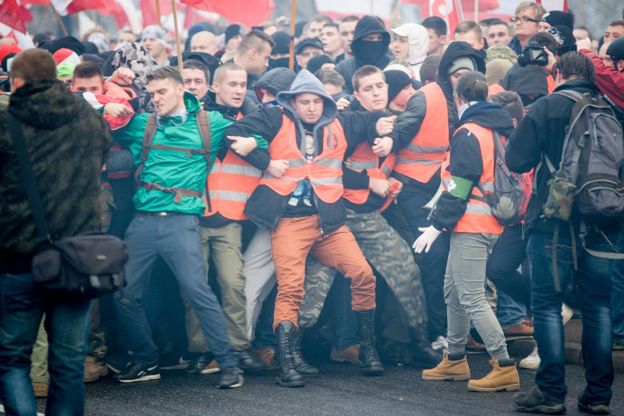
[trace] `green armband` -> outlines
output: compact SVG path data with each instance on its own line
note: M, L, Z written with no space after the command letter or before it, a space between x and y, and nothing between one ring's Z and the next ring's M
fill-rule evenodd
M467 200L473 186L473 182L464 178L452 176L448 186L448 192L455 197L463 200Z

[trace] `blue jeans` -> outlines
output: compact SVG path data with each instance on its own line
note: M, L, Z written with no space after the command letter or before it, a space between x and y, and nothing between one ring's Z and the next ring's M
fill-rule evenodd
M527 315L526 307L522 304L516 301L502 290L497 290L498 299L496 313L496 317L500 325L503 329L512 327L522 323L525 319Z
M85 393L83 379L88 323L87 317L90 301L82 300L61 303L45 295L38 290L31 274L12 275L0 273L0 399L7 413L13 415L35 415L37 409L34 394L29 375L31 363L30 358L41 320L44 314L49 343L48 363L50 380L46 411L47 415L84 415Z
M333 326L333 347L339 350L343 350L352 346L360 343L360 338L358 333L359 329L355 314L351 308L351 293L349 281L341 276L337 276L334 282L336 291L332 307L334 319Z
M612 319L614 343L624 344L624 260L613 261L612 282L611 302L612 310ZM624 232L621 232L618 239L617 249L620 253L624 253Z
M134 352L134 361L143 364L151 364L158 361L158 350L153 341L151 329L147 319L143 303L143 299L156 258L160 255L167 264L178 281L180 288L188 298L199 320L205 337L221 369L238 365L239 355L231 348L225 325L224 315L216 297L205 280L206 271L199 231L199 221L197 216L187 215L172 215L164 216L138 213L127 230L125 238L129 254L129 260L125 267L126 286L123 301L116 294L116 304L118 308L122 346L126 349Z
M590 403L609 403L612 395L611 386L613 382L612 343L610 305L611 275L612 261L595 257L588 254L577 240L578 271L576 277L578 281L583 328L582 341L582 349L587 385L585 393ZM544 394L555 400L563 402L566 394L565 375L564 333L561 315L561 311L564 294L554 289L552 263L553 234L534 231L529 236L527 251L530 265L531 285L531 301L534 319L535 337L538 346L541 362L537 372L535 381ZM562 231L556 248L557 254L558 273L561 281L561 287L566 288L574 275L571 240L566 231ZM610 251L610 245L599 235L591 235L587 247L602 251Z

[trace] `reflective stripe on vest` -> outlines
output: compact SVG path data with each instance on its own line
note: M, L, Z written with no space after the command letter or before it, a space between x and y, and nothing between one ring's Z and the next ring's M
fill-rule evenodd
M490 206L484 200L484 196L479 187L480 187L488 194L494 192L494 139L492 130L485 128L474 123L468 123L463 125L459 129L467 129L478 141L482 158L483 171L479 181L479 186L473 186L464 214L458 222L453 230L455 232L480 233L500 234L503 228L498 221L492 214ZM441 172L442 182L447 190L451 179L451 174L448 169L449 162L445 162ZM449 157L453 159L453 153Z
M335 203L343 196L342 171L342 163L347 146L347 142L341 124L335 119L328 125L323 127L323 148L321 154L311 161L307 161L297 145L297 129L294 121L283 114L281 128L269 145L269 152L272 160L287 160L289 164L283 177L277 178L267 172L263 173L260 184L268 186L282 196L289 196L296 188L298 183L306 178L309 179L315 195L325 203Z
M372 150L371 146L368 143L364 142L357 146L352 155L346 160L345 165L350 169L359 172L366 170L367 175L371 178L382 179L387 179L391 174L396 162L396 156L391 154L385 158L380 168L379 159ZM361 205L367 202L371 191L368 189L353 189L345 188L343 197L351 203ZM385 209L392 202L392 198L388 197L386 201L380 209Z
M216 159L208 177L208 192L210 199L210 204L206 204L207 206L204 216L212 216L218 212L224 217L236 221L240 221L248 219L244 213L245 204L259 183L262 173L260 170L250 165L239 157L233 151L228 150L223 160Z
M418 90L424 95L426 103L425 115L418 132L412 139L409 145L399 151L394 171L423 183L427 183L439 169L443 161L447 158L449 146L448 115L447 104L444 93L437 83L430 83Z

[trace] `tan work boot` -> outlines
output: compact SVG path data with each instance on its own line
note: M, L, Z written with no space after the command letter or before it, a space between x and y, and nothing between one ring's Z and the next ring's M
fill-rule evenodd
M349 363L355 365L360 365L359 356L359 344L356 344L345 349L341 350L334 348L331 349L330 360L337 362Z
M484 392L509 391L518 391L520 388L520 381L514 360L489 360L491 367L492 365L492 370L483 378L469 381L467 386L469 391ZM509 364L506 363L501 366L501 361L508 361Z
M35 398L47 398L48 396L48 384L39 382L33 382L32 384L34 392Z
M273 370L277 369L274 360L275 355L275 351L271 348L261 348L255 350L256 354L265 366L266 370Z
M422 380L427 381L464 381L469 380L471 375L469 366L465 356L459 360L453 360L449 359L448 353L445 352L442 361L434 369L423 370L422 375Z
M86 356L85 361L84 372L84 376L83 381L86 383L90 383L96 381L100 378L108 375L108 369L105 363L92 356Z

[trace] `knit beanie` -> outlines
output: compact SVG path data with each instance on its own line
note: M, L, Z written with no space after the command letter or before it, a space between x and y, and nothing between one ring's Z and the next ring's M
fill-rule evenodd
M404 72L399 70L388 70L384 71L386 82L388 85L388 102L390 102L406 87L411 84L411 80L408 75Z

